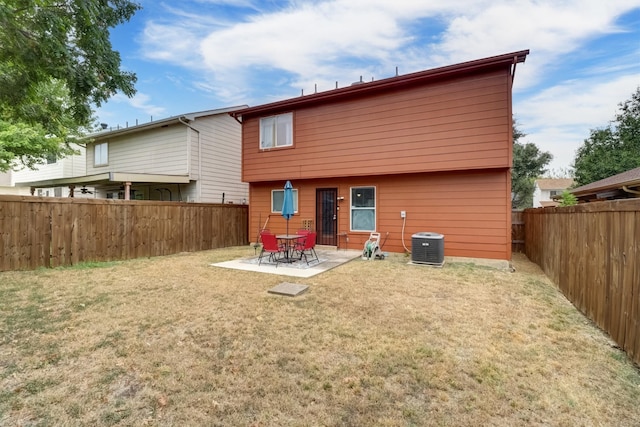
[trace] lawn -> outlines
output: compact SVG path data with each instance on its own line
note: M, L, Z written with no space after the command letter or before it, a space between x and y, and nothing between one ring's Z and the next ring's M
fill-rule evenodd
M640 372L617 347L563 297L537 267L518 254L515 258L516 273L452 262L441 269L407 264L408 258L398 254L381 261L356 260L307 280L212 267L208 264L253 254L253 248L240 247L163 257L47 270L0 273L0 425L306 426L519 425L640 425ZM295 298L268 294L267 290L284 281L311 285L308 292Z

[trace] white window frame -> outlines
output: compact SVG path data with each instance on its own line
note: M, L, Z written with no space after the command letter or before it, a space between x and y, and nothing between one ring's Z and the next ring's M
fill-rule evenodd
M276 148L289 147L293 146L293 112L286 113L267 117L260 118L260 149L265 150Z
M108 165L108 142L104 142L102 143L98 143L94 144L94 166L104 166Z
M284 189L280 189L276 190L271 190L271 212L281 214L282 212L282 202L284 195ZM293 197L294 213L298 213L298 189L292 189ZM279 197L278 206L274 205L274 193L282 193L282 197Z
M350 230L354 232L373 232L376 230L377 218L377 190L375 186L359 186L355 187L350 187ZM359 211L373 211L373 229L354 228L354 214ZM373 189L373 206L355 206L354 195L358 189Z

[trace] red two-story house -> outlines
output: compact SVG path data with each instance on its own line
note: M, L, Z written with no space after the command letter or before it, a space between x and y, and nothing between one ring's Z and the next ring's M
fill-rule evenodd
M444 234L445 255L509 260L511 255L512 84L517 64L524 62L529 50L516 52L375 81L358 83L347 87L252 107L229 113L242 123L242 179L250 188L250 234L257 236L258 230L266 226L276 233L285 231L287 221L280 215L285 181L290 179L294 188L295 215L289 221L289 229L312 228L318 232L318 244L361 250L371 232L380 232L383 251L400 252L411 250L411 234L427 231Z

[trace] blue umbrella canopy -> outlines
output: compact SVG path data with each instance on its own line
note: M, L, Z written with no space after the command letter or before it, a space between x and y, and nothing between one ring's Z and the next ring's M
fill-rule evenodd
M284 194L282 210L282 215L287 221L287 235L288 233L288 223L290 218L294 215L293 192L293 188L291 182L287 180L284 187Z

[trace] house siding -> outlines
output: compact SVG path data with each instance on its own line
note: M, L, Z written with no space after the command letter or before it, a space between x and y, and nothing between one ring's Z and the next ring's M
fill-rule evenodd
M72 161L68 158L66 159L60 159L55 162L57 163L36 165L36 169L26 168L13 172L13 183L35 181L33 180L41 179L45 180L47 179L64 178L72 176L70 175L64 175L64 165L63 163Z
M155 129L132 135L131 134L111 137L104 139L97 137L95 143L108 142L108 165L96 167L94 165L94 144L87 144L87 175L102 173L107 171L120 172L175 175L185 175L189 173L188 167L187 132L188 128L181 124L174 124L167 127Z
M58 160L63 163L63 177L71 177L82 176L86 174L86 154L85 156L86 149L83 147L79 147L80 154L71 156L64 159Z
M412 234L424 231L436 232L445 235L445 256L511 259L511 229L504 224L510 224L510 201L506 195L509 191L510 183L503 171L487 170L478 170L469 172L445 173L422 173L381 176L352 177L345 179L320 179L292 181L294 188L298 190L299 212L290 220L289 229L295 230L301 227L303 218L315 220L315 206L316 188L337 188L339 197L345 197L339 204L337 227L339 247L360 250L369 236L369 232L351 232L350 227L350 188L354 186L374 186L376 190L376 231L381 233L384 251L405 253L405 245L410 252ZM250 234L255 241L259 229L265 226L277 233L286 231L286 222L280 214L271 214L271 190L284 188L284 181L275 181L267 183L256 183L251 185ZM406 221L403 234L403 221L399 211L406 211Z
M30 182L40 180L51 180L61 178L68 178L81 176L85 175L86 168L85 159L85 148L80 146L72 147L80 152L76 155L71 155L64 158L57 159L56 163L37 165L35 169L24 168L17 171L12 171L10 176L11 180L10 186L22 182ZM66 197L70 194L68 186L63 186L60 191L61 197ZM30 194L30 189L26 187L21 190L13 193ZM47 188L51 196L55 195L54 187ZM88 197L87 195L83 195L78 193L76 197Z
M248 200L248 184L241 182L241 126L237 121L226 114L197 119L193 125L200 131L201 144L200 151L198 147L197 133L193 132L191 145L192 161L191 166L192 176L196 176L200 168L202 174L199 180L201 186L201 201L206 202L221 203L224 192L224 202L240 204L244 200ZM198 153L200 153L202 165L198 165Z
M12 179L12 175L14 172L10 170L6 172L0 173L0 186L10 186L13 184Z
M246 117L243 128L243 181L251 182L269 181L282 178L284 169L288 179L299 179L454 170L510 168L511 96L510 76L507 68L472 76L468 76L356 99L298 109L294 113L294 147L263 151L259 150L259 117Z

